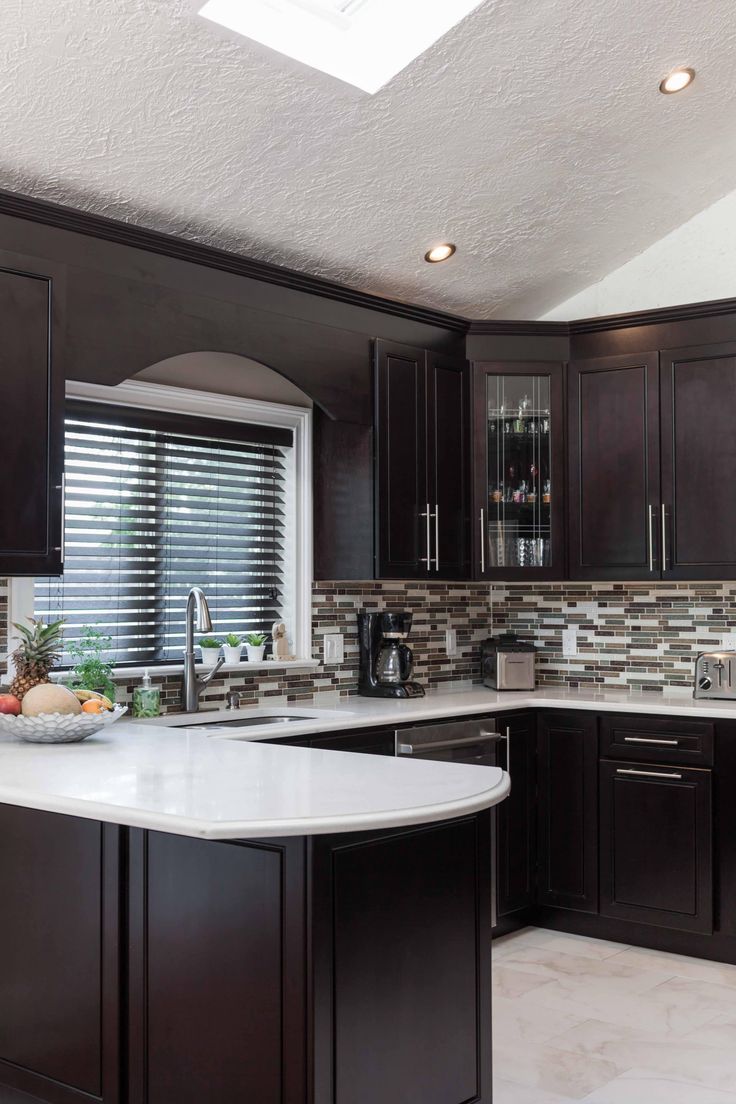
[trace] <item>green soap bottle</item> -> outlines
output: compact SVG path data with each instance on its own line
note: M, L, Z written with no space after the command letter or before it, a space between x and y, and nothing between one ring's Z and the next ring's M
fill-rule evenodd
M140 686L136 687L133 692L132 713L134 718L151 718L160 716L160 688L152 686L151 677L146 669Z

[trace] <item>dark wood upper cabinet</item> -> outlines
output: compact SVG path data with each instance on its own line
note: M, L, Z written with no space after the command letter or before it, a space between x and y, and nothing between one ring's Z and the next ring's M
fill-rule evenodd
M570 577L577 579L653 579L660 575L659 474L659 382L658 353L650 352L631 356L619 356L572 362L568 372L568 423L569 495L568 528Z
M719 345L665 351L661 359L661 449L662 465L661 522L664 545L663 577L675 579L736 579L736 379L736 343Z
M597 718L594 714L541 714L538 729L538 904L598 913L598 767Z
M53 266L40 267L37 261L0 252L0 379L3 391L3 450L5 470L2 512L0 516L0 575L60 574L62 567L63 378L57 359L63 301L62 277L52 273Z
M376 393L375 443L376 451L376 577L381 578L461 578L468 573L465 536L465 495L467 455L467 432L464 365L420 349L377 341L375 351Z
M600 912L604 916L682 930L706 933L713 931L713 883L711 785L711 770L604 760L600 763L600 821L601 843L600 880Z
M483 362L473 364L473 523L471 527L475 576L479 578L563 579L565 567L563 488L564 483L563 364L534 362Z

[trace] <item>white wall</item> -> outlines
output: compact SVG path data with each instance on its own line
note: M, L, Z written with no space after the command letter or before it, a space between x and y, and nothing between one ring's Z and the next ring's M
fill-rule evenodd
M303 407L312 407L312 401L302 390L269 367L253 360L234 354L214 352L194 352L176 356L150 366L136 375L135 380L210 392L220 394Z
M571 297L543 316L544 320L571 320L723 298L736 297L736 190L697 215L597 283Z

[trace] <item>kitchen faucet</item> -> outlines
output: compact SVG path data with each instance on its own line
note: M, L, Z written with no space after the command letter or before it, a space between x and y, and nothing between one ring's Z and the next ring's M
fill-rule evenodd
M183 685L183 704L186 712L198 712L200 694L213 678L224 662L224 658L220 657L209 673L199 677L196 672L193 634L194 630L195 609L198 632L212 632L212 623L209 608L204 592L198 587L193 587L189 592L186 610L186 640Z

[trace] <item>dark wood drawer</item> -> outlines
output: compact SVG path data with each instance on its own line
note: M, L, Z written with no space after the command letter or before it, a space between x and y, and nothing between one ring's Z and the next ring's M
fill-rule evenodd
M606 714L602 716L600 722L600 754L602 758L625 759L658 763L670 763L684 765L710 766L713 762L714 734L714 722L667 717L656 718L647 716Z

